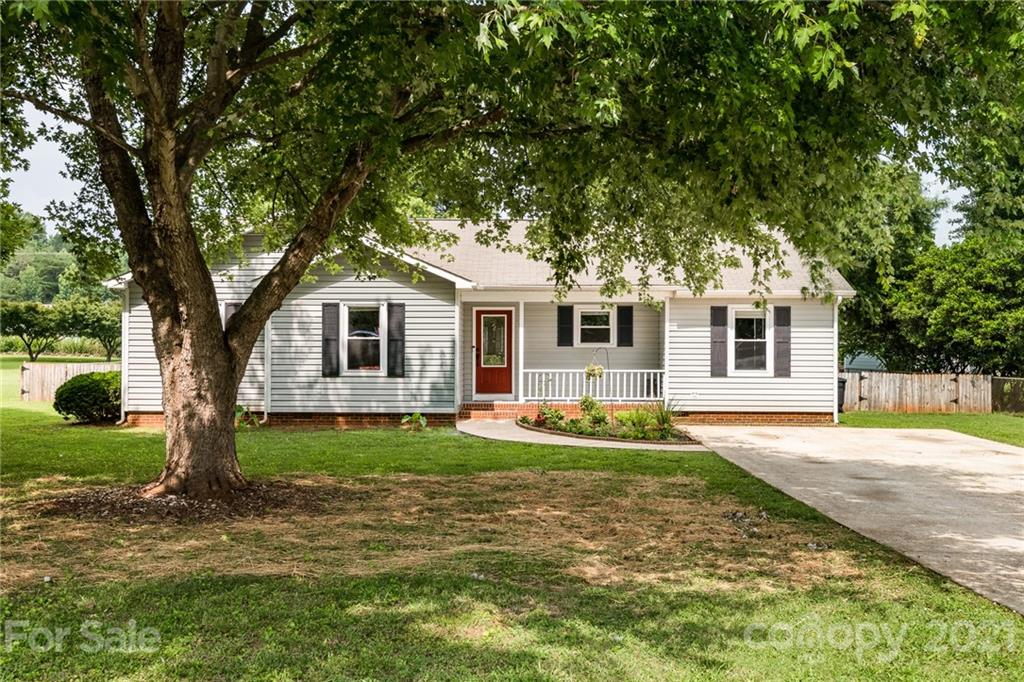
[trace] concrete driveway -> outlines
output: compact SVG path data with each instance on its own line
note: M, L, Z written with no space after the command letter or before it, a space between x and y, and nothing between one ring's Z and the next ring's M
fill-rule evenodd
M897 551L991 599L1024 614L1024 449L944 430L780 427L686 426L687 430L717 453L784 492L812 506L838 522Z

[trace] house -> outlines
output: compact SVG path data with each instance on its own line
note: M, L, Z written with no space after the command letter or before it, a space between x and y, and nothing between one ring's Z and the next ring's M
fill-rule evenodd
M602 302L597 279L587 275L563 301L555 302L547 265L475 241L472 227L464 229L460 242L445 253L400 255L419 275L396 266L385 279L361 280L347 267L300 284L269 320L251 356L237 401L275 424L359 425L395 422L403 414L419 411L436 423L471 417L507 418L535 413L541 401L572 409L585 393L608 403L612 409L660 400L693 421L830 423L836 419L838 301L855 293L837 272L831 275L834 298L828 301L803 297L811 276L799 257L788 256L789 277L776 277L762 307L751 291L749 266L723 272L721 287L699 296L663 281L651 281L650 291L660 306L645 305L636 294ZM116 284L124 293L123 409L130 424L161 422L161 382L151 334L151 318L138 286L128 279ZM245 239L246 257L211 268L224 316L229 315L280 255L261 252L261 238L252 235ZM583 368L592 363L604 367L601 377L588 377ZM457 221L436 221L436 228L458 232Z

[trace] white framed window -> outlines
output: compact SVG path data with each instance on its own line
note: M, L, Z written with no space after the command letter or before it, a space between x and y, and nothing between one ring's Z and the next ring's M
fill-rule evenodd
M774 369L772 307L761 308L744 306L729 306L728 335L728 375L733 376L772 376Z
M480 363L482 367L502 368L507 367L507 326L509 319L508 315L503 314L481 314L480 319L481 352Z
M342 344L341 353L345 373L372 374L384 375L386 371L387 348L386 329L387 304L346 304L342 306Z
M615 345L615 308L596 306L575 306L574 310L575 318L575 347L598 347Z

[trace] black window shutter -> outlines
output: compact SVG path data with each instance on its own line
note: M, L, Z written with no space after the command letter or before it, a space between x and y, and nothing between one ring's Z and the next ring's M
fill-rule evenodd
M233 315L237 313L241 306L241 303L235 302L229 302L225 303L224 316L224 326L225 328Z
M574 346L574 332L573 328L574 322L573 306L569 305L559 305L557 312L557 346Z
M617 346L622 347L633 347L633 306L617 306L616 312L617 338Z
M405 311L406 305L402 303L388 303L387 310L387 321L388 325L387 340L387 376L392 377L405 377Z
M774 311L774 377L791 377L791 306L775 306Z
M728 310L726 306L711 306L710 310L711 338L711 364L710 373L712 377L724 377L728 375L728 333L727 329L728 323Z
M340 354L339 350L340 330L339 320L340 316L340 305L336 303L322 303L322 377L338 377L340 373Z

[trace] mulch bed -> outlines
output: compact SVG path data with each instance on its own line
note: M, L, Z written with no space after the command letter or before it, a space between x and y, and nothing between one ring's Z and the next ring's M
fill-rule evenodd
M182 523L201 523L231 519L259 517L284 510L300 512L315 512L323 509L327 500L339 492L319 486L303 485L282 481L263 481L252 483L225 499L200 500L178 495L147 498L140 496L141 486L123 486L95 488L77 491L33 503L34 510L41 516L65 516L80 519L107 520L131 523L135 522L168 521Z
M676 436L671 439L631 439L609 436L598 436L588 435L524 424L517 421L518 426L525 429L538 432L587 440L618 442L640 444L698 445L699 441L684 432L676 431Z

